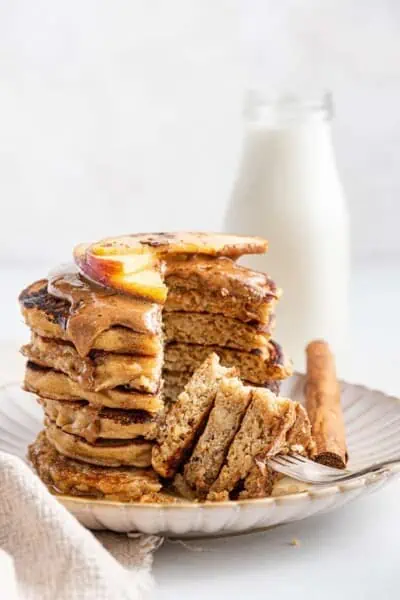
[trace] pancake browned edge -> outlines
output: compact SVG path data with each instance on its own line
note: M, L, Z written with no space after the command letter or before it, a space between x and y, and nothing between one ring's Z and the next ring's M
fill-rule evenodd
M117 468L107 468L87 464L61 455L49 443L43 430L29 447L28 456L39 476L53 493L100 498L117 501L128 502L173 502L174 498L161 493L162 485L157 475L151 468L143 469L131 467Z

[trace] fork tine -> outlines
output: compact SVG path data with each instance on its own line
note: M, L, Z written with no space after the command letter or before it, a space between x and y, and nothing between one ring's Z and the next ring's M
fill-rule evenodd
M278 455L268 459L270 463L273 463L283 466L289 465L288 464L286 460L286 457L279 455Z
M273 469L290 477L310 484L321 485L325 484L329 485L344 479L354 478L354 474L347 470L340 470L329 467L297 454L290 454L288 455L277 455L268 458L269 466Z
M298 462L295 457L296 456L292 455L288 454L289 455L283 455L282 457L283 459L287 464L296 465Z
M306 463L311 462L309 459L299 454L295 453L290 456L293 456L296 460L297 461L302 463Z

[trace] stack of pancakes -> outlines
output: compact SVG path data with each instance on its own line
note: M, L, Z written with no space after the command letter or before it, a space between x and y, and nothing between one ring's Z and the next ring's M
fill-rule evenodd
M152 454L158 451L159 431L165 432L166 415L198 367L214 352L220 359L222 367L236 367L244 383L278 392L280 382L291 374L291 367L278 344L271 339L274 323L274 311L281 292L268 276L240 266L234 261L242 252L233 252L230 244L212 255L198 251L175 253L171 250L163 257L161 275L168 290L166 301L153 301L147 296L101 285L73 265L64 268L24 289L19 298L24 319L31 330L31 341L21 349L27 360L24 388L35 393L45 413L45 429L30 448L30 458L44 481L59 492L116 498L124 500L163 501L162 483L152 468ZM213 237L203 235L209 248ZM168 244L176 234L168 234ZM257 242L262 252L266 244Z
M148 469L151 464L151 451L157 431L157 423L163 404L161 391L163 356L161 305L122 295L95 285L79 275L75 268L71 267L57 273L47 280L37 281L22 292L19 299L24 317L31 330L31 341L21 349L27 360L24 387L37 395L45 414L45 432L40 439L40 451L50 452L53 461L57 453L75 460L101 467ZM147 479L148 473L138 472L133 469L129 475ZM104 473L101 468L93 471L103 481ZM151 473L149 493L154 491L154 478Z

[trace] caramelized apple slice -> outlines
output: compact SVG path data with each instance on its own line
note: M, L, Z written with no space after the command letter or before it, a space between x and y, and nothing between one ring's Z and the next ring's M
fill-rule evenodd
M88 252L92 255L98 257L103 256L107 257L138 254L142 254L150 251L162 256L173 254L200 254L212 256L222 256L237 258L244 254L257 254L267 252L267 241L261 238L215 233L187 232L176 232L172 233L134 234L105 239L90 245Z
M136 256L138 262L134 263L135 256L124 256L122 260L106 260L106 258L95 261L90 261L87 244L81 244L74 248L74 259L81 273L87 278L95 283L155 302L164 304L167 294L167 288L163 281L163 273L162 264L152 255L147 256L143 255Z

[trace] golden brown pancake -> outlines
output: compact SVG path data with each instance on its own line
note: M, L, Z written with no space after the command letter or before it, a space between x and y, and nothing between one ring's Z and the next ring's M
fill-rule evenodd
M91 355L85 358L81 358L72 344L42 337L32 332L31 343L24 346L21 351L30 361L41 366L54 369L62 372L85 389L97 392L123 385L128 388L155 394L161 386L162 353L155 357L135 356L92 351Z
M157 305L131 298L89 283L77 273L65 271L53 282L54 294L50 294L48 290L49 280L43 279L35 282L23 290L19 297L20 307L26 323L34 331L46 337L56 338L72 342L81 356L85 356L93 349L133 354L154 355L159 351L160 345L159 336L161 329L161 308Z
M39 397L38 400L42 406L48 419L65 432L81 437L92 443L99 439L133 439L137 437L142 437L150 440L155 439L157 433L158 421L156 417L144 411L136 410L124 410L96 407L85 402L63 401Z
M84 389L77 383L62 373L48 368L44 368L29 362L28 362L25 370L24 385L25 390L47 398L64 401L78 401L85 400L94 406L101 407L117 408L129 410L143 410L152 413L158 413L163 407L161 392L154 394L143 393L121 387L116 388L99 392L92 392Z
M98 465L115 467L124 466L147 467L151 465L151 455L152 443L141 438L137 438L132 440L98 440L92 444L88 442L84 439L67 433L52 423L48 422L45 430L48 441L55 447L58 452L71 458Z
M149 502L158 502L163 500L159 493L162 486L156 473L151 469L142 469L131 467L108 468L92 465L68 458L58 452L48 441L43 430L29 447L28 456L39 476L52 492L77 496L86 496L126 502L132 501Z

